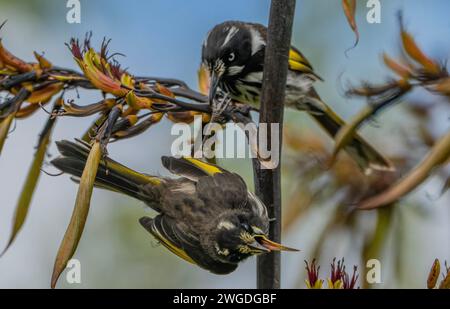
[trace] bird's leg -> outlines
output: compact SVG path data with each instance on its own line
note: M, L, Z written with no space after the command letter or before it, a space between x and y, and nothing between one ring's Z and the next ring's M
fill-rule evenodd
M103 156L106 157L107 155L107 150L106 148L109 141L113 132L113 130L118 119L121 116L122 112L122 105L118 104L111 109L106 120L97 132L96 139L100 144Z
M212 109L210 121L209 121L208 125L210 124L217 123L222 124L226 122L227 122L227 117L225 116L226 112L232 101L231 100L228 96L223 93L219 93L220 98L218 99L214 98L212 102L211 109ZM216 138L215 133L210 135L203 135L203 131L202 134L202 149L208 139L212 138Z
M212 108L211 121L212 122L221 118L222 118L223 114L228 107L232 101L228 96L224 95L225 96L221 96L221 98L217 100L213 100Z
M233 106L232 113L238 113L244 116L249 117L251 111L259 111L258 109L247 104L244 104L238 103Z

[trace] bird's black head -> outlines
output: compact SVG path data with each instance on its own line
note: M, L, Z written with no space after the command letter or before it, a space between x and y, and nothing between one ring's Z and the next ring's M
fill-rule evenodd
M233 21L228 21L215 26L208 34L204 41L202 51L202 63L208 70L211 76L210 95L210 101L214 98L216 91L221 79L232 78L242 73L245 69L251 58L265 46L265 41L260 31L262 26Z
M289 248L269 240L267 234L267 222L263 222L263 218L254 214L246 210L236 210L219 217L214 228L212 242L214 254L216 258L226 263L236 264L245 259L253 255L274 251L279 251L283 250L290 251L298 251L295 249Z

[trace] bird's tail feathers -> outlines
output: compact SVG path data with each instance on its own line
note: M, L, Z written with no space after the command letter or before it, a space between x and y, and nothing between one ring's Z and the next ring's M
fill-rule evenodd
M155 186L160 185L162 180L157 177L145 175L135 171L107 157L101 160L97 173L95 182L95 186L101 188L116 192L119 192L146 202L151 202L154 196L149 196L142 190L144 186L154 185ZM55 143L61 155L51 162L54 166L63 172L72 175L74 181L78 181L82 174L90 151L90 146L82 141L73 142L64 140Z
M394 166L391 161L381 154L360 135L359 134L355 134L350 142L346 145L344 149L348 154L366 174L370 173L372 170L389 171L395 170ZM345 123L343 119L338 115L325 103L324 103L314 91L312 94L312 99L307 106L307 108L296 108L299 109L307 109L307 111L333 139Z

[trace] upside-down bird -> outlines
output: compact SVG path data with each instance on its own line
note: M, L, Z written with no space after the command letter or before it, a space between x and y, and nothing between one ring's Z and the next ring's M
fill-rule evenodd
M215 274L227 274L235 270L240 262L253 255L274 251L298 251L295 249L289 248L268 239L269 220L265 206L254 194L247 190L246 184L238 174L227 171L218 166L191 158L162 157L162 165L174 174L181 176L180 178L166 178L146 175L126 167L107 157L100 163L95 182L97 187L125 194L143 202L159 214L153 218L145 216L139 220L142 226L174 254ZM52 161L53 165L61 171L77 177L81 177L90 149L89 145L79 142L60 141L56 143L61 155Z
M202 45L202 64L209 72L211 80L209 98L212 103L216 95L218 88L232 99L238 102L251 105L259 108L263 76L265 50L267 39L267 30L265 26L259 24L234 21L228 21L215 26L207 35ZM287 83L285 93L285 106L305 111L315 119L325 130L333 138L345 123L327 104L322 101L313 87L313 83L322 79L315 73L311 64L298 49L292 46L289 50ZM363 171L370 173L372 169L381 170L394 170L393 166L390 161L383 156L359 135L355 135L345 148L346 152L353 158Z

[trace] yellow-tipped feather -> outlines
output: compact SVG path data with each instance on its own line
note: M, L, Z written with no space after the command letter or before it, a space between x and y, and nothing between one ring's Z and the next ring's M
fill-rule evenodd
M108 169L116 171L118 174L127 176L130 179L136 180L137 183L150 183L155 185L159 185L162 181L160 179L156 177L150 176L137 172L118 163L114 161L110 160L108 160L107 165Z
M186 252L182 249L173 244L172 242L167 239L156 230L158 229L153 229L155 230L152 230L154 236L168 249L173 253L190 263L197 265L193 259L188 256Z
M223 171L218 167L212 164L207 163L197 159L191 158L185 158L185 160L186 160L194 165L209 175L213 175L217 173L222 173Z

